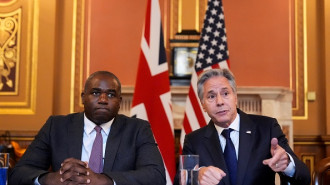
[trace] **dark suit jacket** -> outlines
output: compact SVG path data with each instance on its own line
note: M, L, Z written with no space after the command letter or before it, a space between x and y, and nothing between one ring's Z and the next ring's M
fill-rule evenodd
M166 179L164 165L158 148L153 136L149 123L140 119L130 118L123 115L118 115L112 124L110 133L107 140L104 163L104 168L103 173L112 178L118 185L125 184L166 184ZM39 132L35 139L28 148L24 155L13 169L9 179L9 184L13 185L26 184L33 184L35 178L47 172L51 166L52 171L58 171L63 161L68 158L72 158L81 159L83 141L84 123L84 118L83 113L76 113L65 116L51 116Z
M291 182L291 184L308 185L310 184L310 174L308 169L303 162L299 160L290 148L286 139L276 119L263 116L245 114L243 111L238 110L240 117L239 145L238 158L238 170L237 185L271 185L275 184L275 172L266 165L263 165L262 161L271 157L270 149L271 145L271 139L274 137L278 138L279 144L282 147L293 157L296 167L296 171L293 178L289 178L280 172L281 181L285 180ZM198 154L200 157L200 167L212 165L221 169L228 175L219 182L220 185L230 185L228 172L221 147L218 134L214 124L211 120L208 125L193 132L185 136L183 154ZM175 184L178 184L178 174L175 180ZM251 130L251 135L246 132Z

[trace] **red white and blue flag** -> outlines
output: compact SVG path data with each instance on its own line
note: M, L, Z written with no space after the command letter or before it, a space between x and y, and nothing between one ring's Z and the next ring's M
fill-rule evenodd
M132 105L131 115L149 121L156 141L157 142L165 164L167 184L172 184L172 179L174 179L176 169L175 164L174 130L173 121L169 76L168 69L168 65L166 61L166 55L164 46L160 9L158 0L148 0L146 16L143 34L141 44L141 50L139 62L138 71Z
M195 69L192 74L190 86L186 103L184 118L183 123L183 128L181 132L181 136L180 141L182 147L185 135L191 132L204 126L208 123L210 119L208 115L204 112L200 104L197 93L197 79L199 74L208 69L213 68L229 68L229 55L228 51L223 9L222 2L221 0L208 0L208 5L206 13L204 20L204 24L200 38L198 51L195 64Z

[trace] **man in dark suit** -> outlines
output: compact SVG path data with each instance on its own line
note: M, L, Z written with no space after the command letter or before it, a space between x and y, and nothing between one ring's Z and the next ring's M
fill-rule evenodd
M81 94L82 101L84 105L84 112L71 114L64 116L51 116L39 132L35 139L28 148L23 156L11 172L9 179L9 184L15 185L24 184L40 184L44 185L61 184L93 184L97 185L106 184L149 184L153 185L158 184L166 184L165 169L159 150L153 136L149 122L138 119L127 117L123 115L118 115L121 99L121 85L119 79L112 73L105 71L99 71L92 74L86 81L84 90ZM98 147L99 153L98 157L91 157L94 149L94 139L100 141ZM96 170L92 169L92 164L95 158L99 158L100 164ZM96 127L102 127L98 132Z
M195 154L199 155L200 166L198 178L200 185L214 185L218 184L225 185L270 185L275 184L275 173L279 174L282 182L290 182L291 184L310 185L310 174L308 169L304 163L300 161L291 149L276 119L264 116L246 114L237 108L237 96L236 83L233 75L228 69L211 69L200 75L197 85L198 95L202 105L203 110L207 112L211 119L208 125L192 132L185 137L182 154ZM178 185L180 173L178 173L174 182ZM231 144L232 152L230 156L226 153L228 152ZM229 131L229 136L224 137L222 134ZM230 140L225 138L230 136ZM232 162L228 162L230 158Z

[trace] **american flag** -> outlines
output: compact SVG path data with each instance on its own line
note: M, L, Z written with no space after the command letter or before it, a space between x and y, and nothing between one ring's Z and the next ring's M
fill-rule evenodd
M146 16L143 36L142 36L140 57L134 95L132 104L131 115L149 121L156 141L157 142L165 164L167 184L172 184L172 179L174 179L175 173L175 150L174 131L171 98L168 65L166 61L166 55L164 45L159 4L158 0L148 0Z
M190 86L186 102L185 113L183 123L183 128L181 132L181 136L180 140L181 146L183 146L184 136L192 131L207 125L210 119L208 115L204 112L200 104L197 94L197 79L199 74L208 69L213 68L229 68L229 55L228 51L223 9L222 2L221 0L208 0L208 5L206 13L204 20L204 24L200 38L198 51L196 59L195 68L192 74Z

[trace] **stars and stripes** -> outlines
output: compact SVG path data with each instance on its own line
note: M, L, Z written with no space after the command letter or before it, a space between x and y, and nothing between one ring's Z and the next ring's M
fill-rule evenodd
M148 0L147 10L144 29L141 44L141 50L137 76L131 111L131 115L149 121L156 141L157 142L165 164L166 172L167 184L172 184L175 174L175 161L174 132L170 87L168 68L166 60L166 55L164 45L159 4L158 0Z
M208 123L210 119L208 115L204 112L200 104L197 94L197 81L198 75L207 69L212 68L229 68L228 52L226 32L224 18L223 8L221 0L209 0L202 31L200 38L199 46L195 64L195 69L192 74L190 86L186 102L185 113L183 123L183 128L181 132L181 137L180 142L183 147L184 136L192 131L204 126Z

